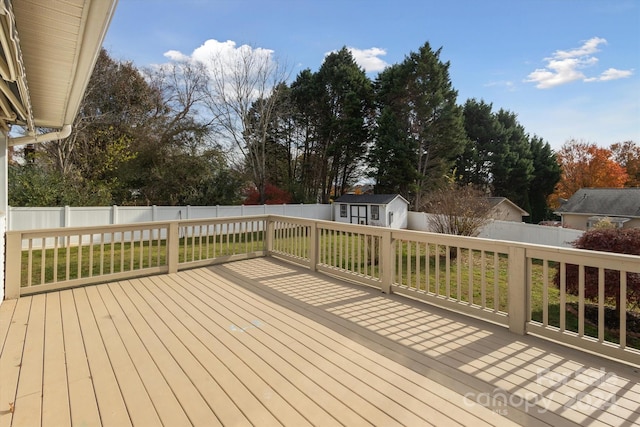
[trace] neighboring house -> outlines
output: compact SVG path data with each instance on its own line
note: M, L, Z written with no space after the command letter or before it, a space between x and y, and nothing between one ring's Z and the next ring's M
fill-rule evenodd
M507 221L522 222L522 216L529 216L529 213L524 210L508 199L504 197L486 197L491 207L489 217L496 220Z
M334 201L334 219L338 222L367 225L387 227L398 229L403 229L407 228L407 222L409 202L398 194L365 194L361 195L351 194L347 194L340 197Z
M584 188L579 190L568 200L561 205L554 213L562 217L562 226L575 229L586 230L592 227L600 221L606 218L620 228L640 228L640 188Z

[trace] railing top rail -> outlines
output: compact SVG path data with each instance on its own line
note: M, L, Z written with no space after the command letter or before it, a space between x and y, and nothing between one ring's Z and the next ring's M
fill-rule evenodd
M563 248L538 245L521 244L525 249L527 258L559 260L567 263L606 268L613 270L623 270L629 272L640 273L640 256L600 251L589 250L573 248Z
M269 215L249 215L245 216L232 216L228 217L206 218L202 218L188 219L168 221L169 222L176 222L180 225L203 224L207 224L211 225L216 224L235 223L242 222L248 222L266 220L268 219Z
M178 225L203 224L213 225L214 224L223 224L236 222L247 222L267 219L268 215L257 215L255 216L244 216L194 219L140 222L125 224L116 224L96 226L66 227L60 227L44 229L30 230L15 230L6 232L7 235L19 235L25 238L35 238L61 236L72 236L80 234L97 234L111 232L119 232L147 230L162 228L166 228L172 223L177 223Z
M34 238L64 236L72 236L80 234L86 235L89 234L99 234L105 232L135 231L161 228L166 227L172 222L178 221L155 221L153 222L142 222L127 224L106 225L96 226L66 227L60 227L44 229L30 230L14 230L6 232L6 236L19 235L25 238Z
M509 248L518 245L517 243L476 237L451 235L439 233L411 230L392 230L392 238L398 239L409 240L424 242L443 244L451 246L462 246L465 248L478 249L478 250L490 248L491 251L504 253L508 252Z

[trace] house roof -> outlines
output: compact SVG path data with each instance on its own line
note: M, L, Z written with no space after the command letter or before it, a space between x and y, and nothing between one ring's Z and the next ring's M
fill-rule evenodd
M492 208L496 207L502 203L507 204L511 206L520 212L522 216L529 216L530 214L526 211L521 208L506 197L486 197L486 199Z
M575 193L568 201L560 206L554 213L565 214L569 213L595 216L640 217L640 188L582 188Z
M387 204L391 203L394 199L399 198L408 204L409 202L400 195L398 194L363 194L359 195L355 194L345 194L336 199L335 202L343 203L360 204Z
M0 63L0 125L6 129L10 123L25 126L30 137L28 142L41 142L33 138L37 133L37 128L62 128L71 126L77 113L116 5L117 0L79 0L59 1L21 0L14 2L1 1L0 8L0 50L4 58ZM15 138L9 144L27 143L26 139Z

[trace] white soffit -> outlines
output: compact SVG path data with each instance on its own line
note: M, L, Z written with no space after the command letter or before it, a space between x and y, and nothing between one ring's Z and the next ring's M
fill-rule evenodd
M15 20L23 66L26 78L34 127L61 128L72 123L77 113L111 19L114 12L117 0L19 0L11 3ZM23 105L29 105L28 101L23 100ZM28 129L31 133L36 129Z

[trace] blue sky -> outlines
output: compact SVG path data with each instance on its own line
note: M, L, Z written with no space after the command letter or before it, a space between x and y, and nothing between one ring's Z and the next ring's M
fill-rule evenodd
M401 0L120 0L103 46L114 58L133 61L139 68L167 62L178 53L186 56L236 48L244 44L273 51L274 56L292 68L292 79L306 67L316 72L327 53L347 45L372 79L386 65L401 62L406 55L428 42L433 49L442 48L441 60L450 62L450 77L461 105L468 98L482 99L493 104L495 112L501 108L514 112L528 133L542 137L557 151L568 139L577 139L607 147L613 143L630 140L640 144L640 0L457 0L451 1Z

